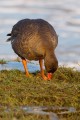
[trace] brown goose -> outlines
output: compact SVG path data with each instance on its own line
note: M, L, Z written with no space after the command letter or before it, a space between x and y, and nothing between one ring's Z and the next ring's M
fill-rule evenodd
M58 62L56 57L54 51L58 43L58 37L54 29L47 21L40 19L24 19L22 20L21 20L14 25L10 34L7 34L7 36L12 36L6 41L11 41L12 47L14 51L22 60L22 61L25 71L27 78L29 75L29 74L27 66L27 60L25 59L32 60L39 60L40 67L41 73L42 78L45 80L50 80L52 78L52 74L56 71L58 66ZM44 75L43 64L43 59L44 61L45 68L47 72L47 76Z

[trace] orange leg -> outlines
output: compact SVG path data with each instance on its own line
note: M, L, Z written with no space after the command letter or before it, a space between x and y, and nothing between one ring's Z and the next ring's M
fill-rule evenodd
M24 67L27 78L29 75L29 74L27 66L27 60L26 59L22 59L22 63Z
M41 73L42 78L45 80L47 80L47 78L44 74L43 64L43 60L41 58L39 61Z

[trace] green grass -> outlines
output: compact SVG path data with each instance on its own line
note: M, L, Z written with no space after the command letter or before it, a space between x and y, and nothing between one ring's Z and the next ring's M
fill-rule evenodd
M0 64L6 64L8 62L3 59L1 59L0 62Z
M52 80L48 81L43 80L40 75L39 72L33 73L30 78L26 78L25 73L18 70L13 70L7 71L9 70L4 70L0 71L0 105L4 107L7 106L11 108L14 108L18 106L56 106L63 107L61 106L68 107L75 107L78 112L80 111L80 72L72 69L73 68L69 68L61 67L54 73ZM21 120L26 120L26 116L27 118L27 120L49 120L49 118L48 116L32 115L27 115L21 111L17 111L16 116L14 110L12 110L14 111L9 113L11 119L12 116L14 116L17 118L17 116L20 117ZM62 120L79 120L80 116L80 114L78 113L79 115L75 114L71 114L66 117L68 118L64 117L65 118L60 117L61 119ZM0 117L5 118L2 120L7 120L7 116L8 117L7 113L4 114L4 108L3 110L1 109L2 112L0 112ZM77 119L74 118L78 117L77 118ZM33 118L35 119L32 119ZM9 118L8 119L9 120Z

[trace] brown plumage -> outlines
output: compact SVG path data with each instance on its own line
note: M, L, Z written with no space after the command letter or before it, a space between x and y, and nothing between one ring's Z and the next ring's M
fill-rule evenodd
M28 69L25 67L27 67L26 64L27 63L26 59L31 60L39 60L40 67L41 71L41 76L42 74L43 79L51 79L52 75L56 70L58 66L58 62L56 57L54 51L58 43L58 37L54 29L47 21L40 19L24 19L18 22L14 25L10 34L6 34L9 36L12 36L6 41L11 41L12 47L14 51L22 60L22 62L24 66L26 74L26 76L29 76ZM48 75L47 78L44 74L42 62L43 58L44 59L44 63L47 73L48 71Z

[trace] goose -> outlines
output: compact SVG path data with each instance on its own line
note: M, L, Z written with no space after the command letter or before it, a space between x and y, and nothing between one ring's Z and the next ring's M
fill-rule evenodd
M12 48L17 55L22 59L22 63L24 67L25 72L27 77L31 76L30 75L28 71L28 67L27 66L28 60L35 60L39 61L41 75L42 77L42 79L47 80L51 80L53 76L53 73L57 70L58 66L58 61L55 54L55 48L57 47L58 41L58 37L56 33L56 32L51 24L46 21L42 19L23 19L19 21L18 21L13 27L11 31L11 32L6 35L10 37L6 40L9 41L11 41ZM46 73L47 75L44 74L44 70L43 66L45 66L46 72L48 73Z

